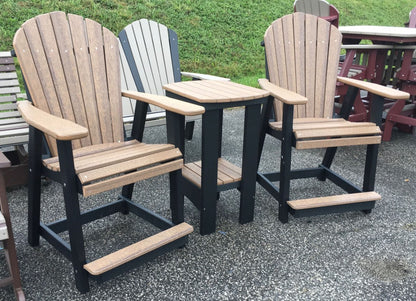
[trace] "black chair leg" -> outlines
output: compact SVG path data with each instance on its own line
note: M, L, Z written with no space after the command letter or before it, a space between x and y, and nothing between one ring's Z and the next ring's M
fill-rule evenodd
M169 174L170 184L170 205L172 217L172 221L174 224L178 224L183 222L184 220L184 195L180 189L179 180L180 182L181 174L181 170L176 170L178 171L174 171Z
M41 183L41 161L42 151L41 147L42 143L42 134L38 130L31 126L30 125L29 132L29 175L28 184L28 241L31 246L39 246L40 230L40 199L41 189L40 191Z
M282 134L281 157L280 169L279 206L279 220L283 223L288 223L288 207L287 201L289 201L290 182L291 162L292 142L293 120L293 105L283 104L283 123Z
M82 231L82 226L79 202L77 186L77 177L75 171L72 150L71 141L57 141L59 156L59 160L63 182L63 190L68 229L69 239L71 250L71 259L74 271L76 287L81 293L85 293L89 291L88 273L83 267L86 262L84 239Z

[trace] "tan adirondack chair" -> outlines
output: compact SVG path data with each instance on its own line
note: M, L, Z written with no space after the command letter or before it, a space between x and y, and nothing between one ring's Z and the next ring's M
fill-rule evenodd
M122 75L122 89L127 89L131 91L137 91L159 95L165 95L165 91L162 87L166 84L181 81L181 76L191 77L195 79L228 80L230 79L211 75L186 72L180 70L178 38L176 32L164 25L155 21L146 19L140 19L128 25L119 33L120 47L120 56ZM152 106L145 108L147 113L145 126L163 125L166 121L165 111L157 106ZM128 127L133 119L135 113L140 112L143 108L136 110L136 101L123 96L123 116L124 122ZM202 116L187 116L185 135L186 139L192 139L193 131L195 120L200 119Z
M369 212L380 197L374 190L378 145L381 140L381 131L374 122L356 123L347 121L358 88L367 90L374 94L374 102L378 104L372 106L378 114L377 124L381 122L382 98L408 98L409 94L370 83L338 76L338 81L352 86L341 110L342 118L332 119L339 57L342 37L337 28L324 20L312 15L301 13L295 13L283 17L273 22L264 35L268 79L259 79L260 86L269 91L275 99L274 106L270 104L264 108L265 121L261 139L263 144L266 132L282 141L280 172L266 173L258 172L258 182L279 201L279 220L287 223L289 210L295 217L350 210L362 210ZM367 149L363 189L358 187L331 170L331 165L338 146L367 145ZM348 193L346 194L295 200L290 200L289 196L290 180L309 177L316 177L321 180L329 179ZM326 148L326 153L321 165L317 168L298 170L291 170L291 146L301 149ZM268 122L273 107L276 119ZM272 183L279 180L279 188Z
M124 142L121 101L119 47L117 38L107 29L92 20L62 12L53 12L35 17L25 22L15 35L14 46L33 104L26 101L19 103L18 109L30 126L29 153L29 244L37 246L41 235L71 261L74 269L76 287L83 293L89 290L89 277L105 280L143 261L185 244L188 235L192 230L191 226L183 222L183 203L177 197L177 182L183 163L181 151L172 144L145 144L135 139ZM117 212L137 214L163 231L94 261L86 260L82 225ZM168 173L170 178L172 222L131 201L134 182ZM49 178L62 184L66 215L66 219L46 224L40 222L40 175L45 175ZM150 102L172 112L168 114L168 125L183 124L183 115L203 114L203 108L167 98L135 92L128 97ZM122 186L122 195L112 203L80 213L78 194L87 197ZM52 157L42 161L40 147L43 134L46 138ZM69 243L58 235L65 231L69 232ZM167 136L170 142L175 133Z

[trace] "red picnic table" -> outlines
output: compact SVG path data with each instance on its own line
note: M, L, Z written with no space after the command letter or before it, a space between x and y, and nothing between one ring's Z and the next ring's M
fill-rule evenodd
M364 40L369 40L374 44L388 45L392 47L380 48L376 52L375 76L374 74L373 82L387 85L392 84L409 93L414 97L416 94L416 69L411 66L413 53L416 47L416 28L382 26L360 25L355 26L340 26L339 28L343 36L343 44L357 44ZM412 117L415 109L415 104L408 104L404 101L396 101L392 107L387 111L383 140L390 140L391 134L391 129L394 123L398 122L410 126L416 126L416 119Z

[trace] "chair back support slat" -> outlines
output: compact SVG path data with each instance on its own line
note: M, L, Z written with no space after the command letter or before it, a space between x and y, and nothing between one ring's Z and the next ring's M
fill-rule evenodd
M121 89L124 90L134 91L137 90L132 74L131 69L130 70L126 57L119 40L120 53L119 51L120 59L121 84ZM122 107L123 117L130 117L134 115L136 100L125 97L122 97Z
M126 59L135 62L129 66L135 68L131 71L136 82L137 90L148 93L160 95L164 95L165 93L162 86L176 81L180 81L179 58L176 56L172 58L172 42L177 47L177 37L175 32L169 29L164 25L151 20L141 19L130 24L122 30L119 36L121 41L121 45L126 55ZM138 76L134 76L136 72Z
M330 26L328 22L318 22L317 31L317 45L315 73L316 74L315 85L315 97L314 102L315 106L314 110L315 110L314 116L323 117L324 107L325 106L324 99L326 83L327 67L328 52L329 36L329 32Z
M309 80L305 80L306 92L305 96L307 97L308 101L306 105L306 116L310 117L314 116L315 112L314 105L315 94L316 70L317 45L312 41L316 41L317 37L317 33L316 29L317 25L317 20L314 18L306 18L305 33L305 79Z
M60 12L51 12L34 18L24 23L15 36L14 45L33 103L39 108L56 116L71 120L88 128L90 133L89 137L72 142L74 148L103 143L121 141L123 137L121 106L120 80L118 44L116 37L109 31L94 21L77 16ZM56 144L49 136L48 141L52 155L56 155Z
M341 44L341 35L336 27L332 26L326 21L315 16L302 13L295 13L279 19L272 23L266 32L264 39L269 78L272 83L300 94L307 97L308 101L306 105L298 105L294 112L296 118L313 117L321 117L328 118L332 117L336 83L336 77L338 66L338 60ZM275 107L277 120L281 120L281 105L276 103Z
M312 14L321 17L325 17L330 15L330 5L327 1L323 0L313 0L315 1L307 0L296 0L294 3L294 7L296 12L303 12L308 14Z
M89 121L89 134L92 145L103 143L101 132L99 125L100 124L98 112L98 105L96 101L86 101L96 99L96 92L94 86L92 66L90 60L90 55L88 51L88 42L87 33L85 29L85 23L82 17L75 15L67 15L73 32L77 32L78 34L72 37L77 66L82 66L83 72L79 72L79 81L82 94L85 100L84 105L85 111Z
M296 91L300 94L305 95L306 88L305 85L306 81L302 78L305 71L305 47L301 47L305 44L305 28L302 24L302 20L297 20L303 16L301 15L295 15L294 18L293 29L294 27L294 38L295 60L295 64L296 86ZM305 116L306 112L306 108L303 104L302 106L295 106L295 117L300 116Z

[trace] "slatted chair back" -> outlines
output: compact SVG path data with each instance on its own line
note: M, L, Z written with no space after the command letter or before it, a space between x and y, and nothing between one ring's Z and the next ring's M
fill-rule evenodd
M294 7L296 12L302 12L315 15L321 17L329 16L330 6L330 5L327 1L323 0L296 0L294 3Z
M122 141L123 137L121 98L119 53L118 42L114 34L96 22L79 16L60 12L53 12L35 17L25 22L15 35L14 43L28 90L35 106L51 114L68 119L89 129L89 136L73 142L74 149L90 145ZM52 138L47 137L48 142L52 155L57 155L56 143Z
M279 86L298 93L308 98L308 102L304 105L295 106L295 118L314 117L331 118L333 114L334 100L338 68L338 61L340 52L342 37L337 28L324 20L312 15L301 13L296 13L283 17L273 22L266 32L264 38L269 80ZM282 114L282 107L281 102L275 101L276 120L281 120Z
M337 9L331 4L324 0L296 0L294 3L294 12L301 12L314 15L322 18L330 22L335 26L338 27L339 19L339 13Z
M120 56L122 75L121 81L122 89L126 89L160 95L165 95L162 85L180 81L181 77L179 61L177 34L172 30L168 28L164 25L151 20L141 19L130 24L123 29L119 34L120 44ZM123 98L123 116L133 115L136 101L125 98ZM130 60L130 67L128 63Z
M21 92L13 58L11 55L10 51L5 51L0 53L0 139L0 147L4 147L25 144L28 142L28 126L21 116L17 109L17 99L26 97Z
M408 27L411 28L416 28L416 7L414 7L409 14L409 20Z

